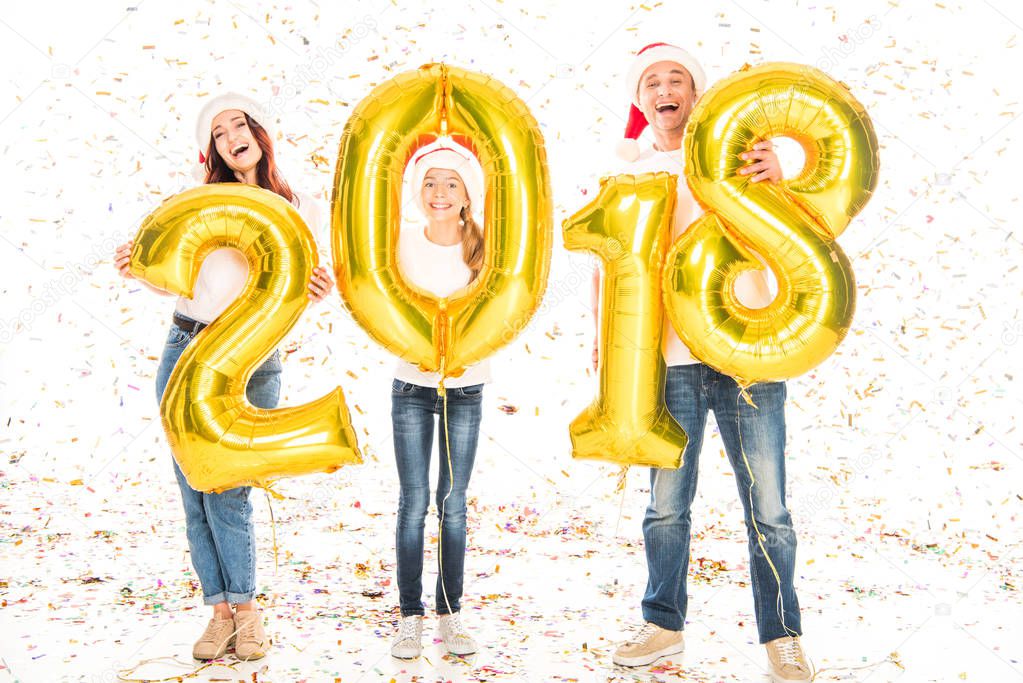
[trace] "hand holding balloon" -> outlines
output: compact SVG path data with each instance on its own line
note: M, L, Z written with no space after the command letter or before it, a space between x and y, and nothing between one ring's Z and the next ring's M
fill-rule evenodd
M756 174L749 179L753 184L766 180L776 183L782 179L782 170L777 156L773 150L774 144L769 140L764 140L756 143L751 151L740 154L739 159L755 162L739 169L738 173L742 175Z
M317 303L323 300L330 292L334 285L334 282L330 274L330 270L322 266L316 266L313 271L309 281L308 290L308 297L312 302Z

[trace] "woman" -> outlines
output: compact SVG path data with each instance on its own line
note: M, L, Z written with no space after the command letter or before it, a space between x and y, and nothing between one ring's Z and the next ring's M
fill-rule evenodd
M444 398L438 395L438 374L420 372L413 363L399 362L392 388L393 440L400 487L396 534L397 574L401 619L391 650L393 657L414 658L421 655L424 606L421 602L425 519L430 496L429 471L435 423L439 417L439 482L436 497L440 527L438 556L439 572L435 597L441 637L448 652L458 655L472 654L478 649L474 640L465 630L459 618L466 539L466 492L476 453L480 426L483 383L489 381L489 364L485 361L468 367L461 377L446 379L447 421L444 417ZM482 267L484 247L483 234L471 212L482 208L483 174L478 162L468 149L443 139L419 150L412 159L410 187L427 222L402 226L398 246L398 265L406 280L442 299L473 282Z
M222 657L233 644L237 658L245 660L262 658L270 646L255 601L255 540L248 486L231 489L215 495L192 490L175 461L174 468L184 505L187 533L192 562L201 583L205 604L212 606L213 615L204 633L194 645L193 656L201 661ZM275 164L272 139L264 113L253 99L229 92L209 100L200 111L196 133L206 183L238 182L269 189L296 205L308 225L315 231L318 221L315 204L309 197L301 203L282 177ZM192 299L178 298L169 334L156 376L156 394L160 401L176 362L197 333L219 315L239 296L247 279L248 265L243 255L235 249L220 249L210 254L202 264ZM281 363L278 350L251 376L245 392L254 407L275 408L279 400ZM308 295L312 301L321 301L334 284L326 268L317 267L309 282ZM121 276L130 278L131 241L117 248L114 262ZM143 282L148 288L162 295L170 295Z

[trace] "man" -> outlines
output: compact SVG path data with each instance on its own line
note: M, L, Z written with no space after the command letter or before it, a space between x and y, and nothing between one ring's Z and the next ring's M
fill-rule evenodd
M665 394L666 405L690 438L679 470L651 469L651 498L643 524L649 582L641 605L645 624L636 635L614 652L613 662L627 666L648 665L663 656L681 653L687 604L686 582L691 532L690 507L696 492L698 463L708 411L713 411L735 477L745 513L754 599L760 642L766 646L770 672L775 682L809 681L811 674L799 641L801 633L799 606L793 586L796 540L785 501L784 445L785 441L784 403L787 391L784 382L757 383L749 389L755 408L742 397L734 380L697 361L684 346L666 318L662 350L668 367ZM657 42L640 50L627 74L628 93L632 103L625 139L618 147L618 155L629 161L625 173L665 171L679 175L673 238L684 232L701 213L684 179L683 132L690 114L707 81L702 67L686 50ZM756 182L781 180L781 169L770 141L760 141L740 157L750 162L738 172ZM763 307L772 301L768 271L748 271L736 281L736 295L747 307ZM648 124L655 140L654 147L640 154L636 139ZM594 290L599 291L599 273L595 273Z

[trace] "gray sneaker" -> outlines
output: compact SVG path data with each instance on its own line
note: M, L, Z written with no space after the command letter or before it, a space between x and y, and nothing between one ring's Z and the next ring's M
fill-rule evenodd
M445 646L449 653L461 656L473 654L478 650L477 643L467 632L461 622L459 613L440 615L439 624L439 630Z
M422 652L422 628L423 617L419 615L412 615L401 618L398 632L392 643L391 650L391 656L402 659L411 659L418 658Z
M615 664L632 667L649 665L662 657L683 653L684 649L684 643L683 632L664 629L650 622L646 622L640 630L614 652L612 660Z
M765 644L767 652L771 677L774 683L807 683L812 680L811 668L807 662L798 637L790 637L786 636L771 641Z

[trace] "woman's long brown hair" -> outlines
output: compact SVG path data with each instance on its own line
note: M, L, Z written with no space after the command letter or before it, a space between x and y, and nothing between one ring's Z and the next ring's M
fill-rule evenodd
M462 223L460 230L462 241L462 251L463 259L471 272L470 283L476 279L482 267L485 247L482 229L474 220L470 211L470 207L466 206L460 212Z
M293 203L295 195L280 173L275 163L273 143L267 131L248 115L244 114L247 124L262 152L262 157L257 165L257 184L262 188L272 191ZM205 164L206 174L205 183L238 182L234 174L217 150L215 142L211 133Z

